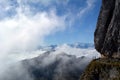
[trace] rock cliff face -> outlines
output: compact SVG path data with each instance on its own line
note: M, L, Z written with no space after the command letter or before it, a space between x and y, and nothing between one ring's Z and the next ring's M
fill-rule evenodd
M102 5L99 17L98 18L97 26L94 36L96 37L94 38L95 46L96 50L106 57L118 57L116 58L120 57L120 0L103 0L102 3Z
M102 58L93 60L88 66L84 73L81 77L80 80L120 80L120 0L102 0L102 5L100 13L97 24L97 26L94 36L96 37L94 38L95 46L96 50L101 53L102 56L103 54L103 57L108 57L106 58Z

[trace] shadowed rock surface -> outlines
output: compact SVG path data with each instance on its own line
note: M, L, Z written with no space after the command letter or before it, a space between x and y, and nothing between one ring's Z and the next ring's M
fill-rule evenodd
M120 59L114 58L115 59L110 59L104 58L106 59L96 59L91 62L85 71L80 80L120 80Z
M102 5L100 13L97 24L97 26L94 36L96 37L94 38L95 46L96 50L106 57L120 57L120 0L103 0L102 3Z

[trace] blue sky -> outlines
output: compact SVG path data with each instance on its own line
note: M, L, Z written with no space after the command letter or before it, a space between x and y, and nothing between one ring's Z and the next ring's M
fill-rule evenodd
M74 19L73 23L71 25L67 25L71 27L69 27L63 31L60 31L54 34L47 36L45 40L50 44L55 44L70 43L82 42L85 43L93 43L95 27L96 27L96 24L100 9L101 4L101 0L73 0L69 0L67 4L65 5L62 4L62 7L61 4L57 5L54 5L57 7L57 11L58 15L63 15L68 13L69 14L70 12L70 16L67 18ZM83 14L79 15L78 14L83 10L85 10ZM88 6L87 1L92 5L90 6ZM85 8L88 7L88 9ZM69 24L68 22L67 24Z
M87 43L93 43L94 33L98 16L100 9L101 4L101 0L0 0L0 44L1 44L0 48L3 47L17 48L28 49L28 48L32 49L40 45L60 44L69 43L74 43L78 42Z

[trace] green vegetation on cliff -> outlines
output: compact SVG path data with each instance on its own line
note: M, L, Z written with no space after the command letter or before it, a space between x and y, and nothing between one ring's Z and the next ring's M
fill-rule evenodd
M82 75L80 80L120 80L120 59L110 59L106 58L108 59L96 59L91 62L88 66L83 75Z

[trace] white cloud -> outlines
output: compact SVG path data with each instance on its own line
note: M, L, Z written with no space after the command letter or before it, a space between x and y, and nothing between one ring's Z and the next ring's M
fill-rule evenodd
M27 3L28 1L34 3L39 3L45 5L43 6L48 6L53 3L58 3L56 4L63 3L65 4L69 2L69 0L25 0Z
M14 9L17 12L11 17L5 17L5 18L0 20L0 66L1 64L0 68L4 68L4 67L7 63L11 63L15 61L15 60L26 59L24 58L29 58L34 55L30 55L28 56L29 55L23 52L26 51L31 51L38 47L40 45L44 44L44 38L49 35L61 30L64 30L66 26L65 25L65 16L57 16L55 11L51 9L49 12L43 11L45 12L37 12L36 14L32 14L35 12L31 12L30 9L32 7L26 6L28 5L23 5L21 1L19 0L17 0L19 5L20 6L14 7L16 6L11 6L9 0L5 0L6 3L4 3L4 0L1 0L0 3L1 5L3 2L3 6L0 5L0 9L2 9L4 5L5 7L5 9L8 10ZM5 14L5 13L4 9L3 11L0 11L0 14ZM16 55L12 53L17 52L15 53L20 55ZM36 56L41 53L37 53L35 54ZM27 57L23 57L23 56L27 56Z
M27 15L27 16L23 13L22 12L21 8L19 8L17 9L17 13L14 17L10 18L7 18L3 20L0 21L0 36L1 36L0 40L0 44L4 44L2 46L2 48L6 47L4 48L12 48L10 47L26 49L31 48L29 49L34 48L44 42L43 41L43 40L45 36L60 30L63 30L65 27L65 17L61 17L57 16L55 12L54 11L48 12L50 13L46 12L41 12L31 16L32 15Z
M84 15L90 10L94 7L95 1L96 0L86 0L86 6L80 9L80 12L78 14L79 17L82 17Z
M34 14L35 13L30 11L31 7L30 6L24 5L22 1L26 1L25 3L27 4L27 1L29 1L29 0L18 0L17 1L19 5L17 7L10 4L9 0L0 0L0 15L4 16L6 12L6 11L15 9L13 10L17 13L10 17L5 17L4 19L0 20L0 64L2 69L6 67L5 65L8 63L9 63L25 59L26 58L30 58L35 57L44 52L36 51L30 52L40 45L42 45L44 42L44 38L48 35L52 34L58 31L63 30L66 28L66 21L65 23L66 16L57 16L55 11L53 10L49 10L49 12L43 11L45 12L38 12ZM67 46L63 46L63 47L57 49L55 53L56 54L61 52L65 52L69 54L79 56L79 57L85 55L83 54L85 50L81 50ZM30 0L31 1L41 3L45 5L49 5L52 2L57 0ZM82 11L81 9L80 15L85 13L86 11L92 7L92 3L91 0L87 0L87 7L85 7ZM95 52L94 50L90 50L90 51L94 53ZM53 59L51 57L51 55L49 59ZM87 51L86 54L87 56ZM65 0L67 1L69 0ZM79 53L80 52L82 53Z
M88 58L92 58L91 59L100 57L100 54L93 48L89 48L83 49L72 47L66 44L64 44L62 45L57 47L56 49L56 53L64 52L70 55L75 55L76 57L80 57L84 56Z

